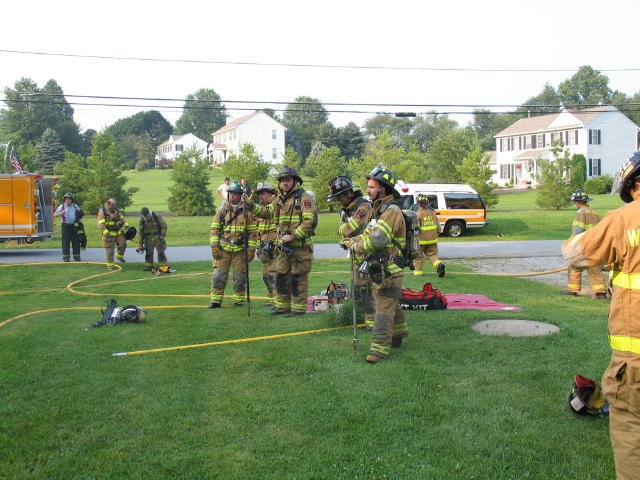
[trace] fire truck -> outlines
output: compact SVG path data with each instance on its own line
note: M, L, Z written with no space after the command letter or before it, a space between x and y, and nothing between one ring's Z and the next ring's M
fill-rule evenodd
M16 240L20 243L30 244L34 242L49 239L55 234L54 212L56 207L55 202L55 194L53 188L59 179L45 178L38 174L20 173L18 174L0 174L0 242L11 240Z

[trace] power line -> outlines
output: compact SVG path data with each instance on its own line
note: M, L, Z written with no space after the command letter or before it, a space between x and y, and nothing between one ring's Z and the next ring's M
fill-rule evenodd
M244 61L207 60L142 57L129 57L102 55L89 55L52 52L21 51L17 50L0 49L0 53L47 56L88 59L133 61L171 63L224 65L270 67L302 68L333 69L374 70L403 71L457 72L464 73L549 73L554 72L559 73L576 72L578 68L560 68L556 69L546 68L527 68L523 69L505 68L480 68L458 67L428 67L357 65L288 63L275 63ZM640 71L640 67L620 68L598 69L602 72L635 72Z

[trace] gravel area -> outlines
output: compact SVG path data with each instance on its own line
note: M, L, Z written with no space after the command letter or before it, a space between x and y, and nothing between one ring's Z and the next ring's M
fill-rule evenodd
M511 274L532 274L567 267L561 255L556 256L529 257L507 258L492 258L461 260L458 261L466 267L480 273ZM562 288L566 287L567 279L567 272L564 270L556 273L541 275L533 275L518 277L553 285Z

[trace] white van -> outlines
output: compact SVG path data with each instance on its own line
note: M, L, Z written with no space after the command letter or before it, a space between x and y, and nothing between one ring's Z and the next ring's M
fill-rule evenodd
M478 193L470 185L455 184L406 183L399 179L395 188L402 195L401 208L416 210L416 199L419 193L425 195L429 198L431 207L435 210L440 224L440 232L452 237L461 237L467 228L481 228L488 224L486 206Z

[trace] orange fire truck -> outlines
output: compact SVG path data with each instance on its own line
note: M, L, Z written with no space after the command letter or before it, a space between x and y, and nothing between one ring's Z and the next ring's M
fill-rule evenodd
M0 174L0 243L9 240L16 240L20 243L24 242L29 244L51 238L55 233L55 224L53 214L55 210L55 194L53 188L59 179L45 178L40 175L27 173L18 174Z

